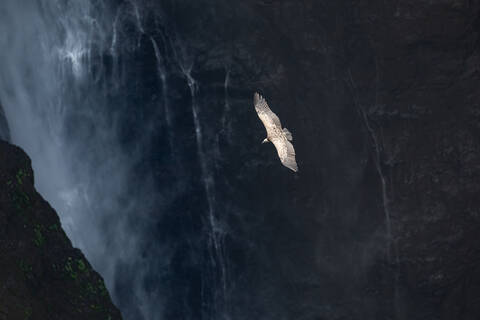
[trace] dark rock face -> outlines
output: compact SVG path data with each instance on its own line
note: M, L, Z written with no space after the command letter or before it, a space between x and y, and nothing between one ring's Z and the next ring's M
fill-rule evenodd
M62 229L57 215L49 205L34 189L34 179L30 159L22 150L5 142L0 142L0 255L0 319L108 319L121 319L119 312L111 301L102 279L92 268L79 249L74 249Z
M398 3L379 1L251 1L225 6L214 1L204 1L196 5L183 1L161 7L168 19L164 27L168 36L182 39L193 61L192 76L197 80L201 119L211 146L215 144L214 132L218 132L220 159L215 159L216 197L220 211L234 206L243 216L227 215L219 217L230 227L225 246L234 267L230 300L230 312L236 319L249 314L251 318L342 319L476 319L480 314L479 251L475 236L479 229L478 200L480 167L478 18L480 7L477 1L410 1ZM256 89L264 93L273 109L293 133L301 173L293 175L280 166L273 149L259 144L265 133L251 107L251 95ZM225 97L222 87L227 69L229 73L229 137L219 120ZM181 91L181 74L177 74L177 90Z
M381 167L386 180L386 187L392 218L392 233L397 259L398 284L406 319L477 319L480 314L479 302L480 296L479 262L480 252L475 240L480 226L478 214L480 184L478 185L480 152L478 117L480 96L476 88L480 85L478 39L478 20L480 7L478 2L444 1L434 3L406 1L393 6L373 2L359 7L358 15L368 22L359 23L370 44L370 48L365 44L364 63L369 59L375 61L370 79L363 76L358 62L354 77L359 82L358 89L365 109L379 142Z

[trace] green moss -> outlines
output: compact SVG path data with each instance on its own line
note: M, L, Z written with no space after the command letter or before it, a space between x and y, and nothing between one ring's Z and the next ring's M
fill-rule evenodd
M93 303L95 304L90 304L90 308L93 310L103 313L107 313L108 311L108 309L103 305L99 303Z
M31 319L32 313L32 309L30 307L26 307L28 308L25 308L24 313L24 317L25 315L24 319L26 320Z
M47 228L51 231L59 231L59 226L56 224L54 224L50 226Z
M23 191L18 189L14 191L13 195L13 199L15 206L18 211L21 211L30 207L30 200L29 196Z
M32 272L32 266L27 263L22 259L19 262L19 266L21 270L25 273L29 273Z
M103 281L101 279L99 280L98 281L97 287L101 296L104 297L108 295L108 292L105 286Z
M103 281L99 280L97 284L93 283L87 283L84 288L85 292L86 292L86 296L94 297L98 297L99 296L104 297L108 295L108 293L103 283Z
M25 171L22 169L21 169L17 172L16 177L17 181L19 185L22 185L23 183L24 179L27 175L26 171Z
M45 242L45 238L42 233L43 228L42 226L37 224L34 228L35 237L34 242L35 243L37 247L41 247Z
M68 257L64 268L69 277L75 280L82 274L89 275L89 271L85 262L83 259L76 259L75 261L70 257ZM87 286L87 291L89 291L89 289Z
M96 295L97 292L95 288L91 283L87 283L86 288L87 289L85 289L89 296L90 295Z
M71 257L69 257L65 265L65 270L70 277L74 280L76 280L78 277L78 273L74 270L73 265L73 261Z
M83 260L81 259L77 259L77 263L78 269L79 271L84 272L87 270L86 266Z
M20 259L18 264L26 279L33 279L33 269L31 265L27 263L22 259Z

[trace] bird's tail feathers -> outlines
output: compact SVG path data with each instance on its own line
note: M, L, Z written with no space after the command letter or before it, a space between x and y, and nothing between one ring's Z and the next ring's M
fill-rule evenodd
M292 141L293 139L292 135L288 129L287 128L283 128L283 131L288 141Z
M262 101L263 99L263 97L257 92L255 92L254 95L254 105L256 105Z

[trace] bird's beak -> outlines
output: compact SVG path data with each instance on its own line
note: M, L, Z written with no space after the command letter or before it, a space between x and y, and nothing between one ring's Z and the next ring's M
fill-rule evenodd
M266 139L265 138L262 142L263 145L265 143L269 141Z

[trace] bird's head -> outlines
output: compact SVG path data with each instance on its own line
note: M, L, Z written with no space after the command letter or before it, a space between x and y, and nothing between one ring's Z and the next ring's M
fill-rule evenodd
M262 142L262 144L267 143L268 142L268 138L265 138Z

